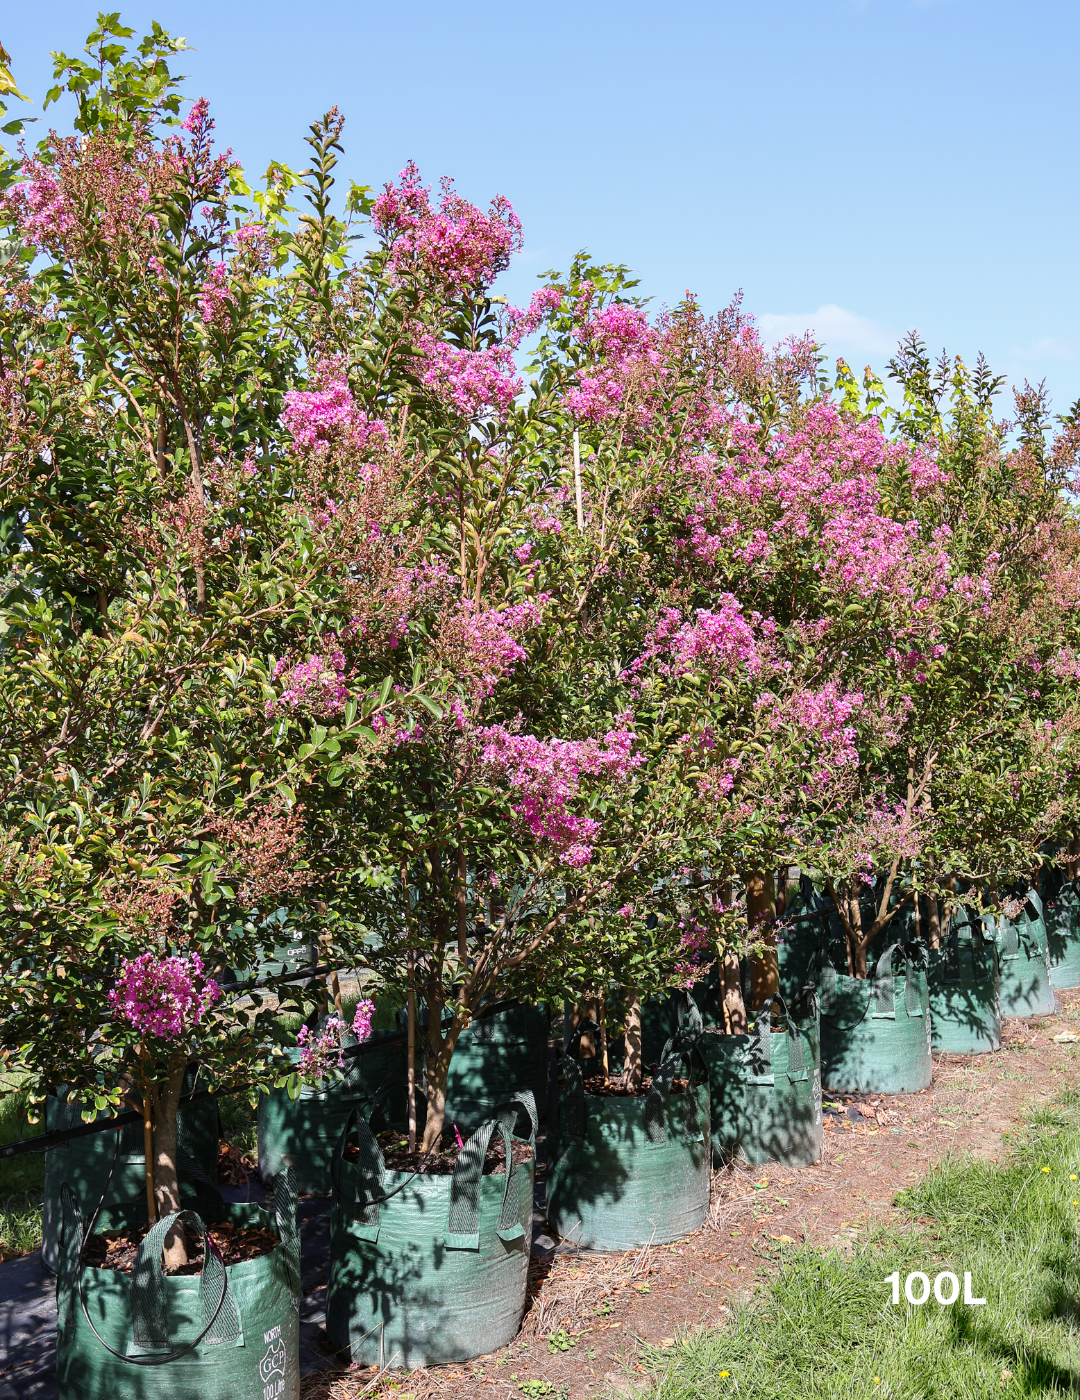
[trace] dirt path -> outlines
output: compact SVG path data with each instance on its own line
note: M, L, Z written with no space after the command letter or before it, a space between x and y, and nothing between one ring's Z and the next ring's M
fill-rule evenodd
M772 1266L786 1241L849 1249L868 1224L894 1219L893 1197L947 1155L972 1153L994 1160L1032 1107L1053 1098L1080 1078L1080 991L1058 993L1060 1012L1052 1017L1005 1022L1002 1051L988 1056L936 1056L932 1088L899 1098L826 1096L823 1161L803 1170L733 1167L715 1175L711 1221L688 1240L621 1257L560 1253L532 1263L529 1305L521 1334L510 1347L468 1365L388 1377L367 1394L387 1400L516 1400L523 1395L539 1400L583 1400L626 1389L627 1377L645 1374L637 1358L639 1341L661 1344L683 1332L722 1324L730 1297L750 1291L759 1272ZM374 1378L374 1372L358 1370L339 1377L307 1378L302 1400L354 1400ZM1073 1034L1075 1042L1053 1039Z

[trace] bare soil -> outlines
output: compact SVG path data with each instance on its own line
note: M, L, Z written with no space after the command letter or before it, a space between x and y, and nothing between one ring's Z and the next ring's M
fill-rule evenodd
M243 1227L223 1223L208 1225L209 1236L227 1266L268 1254L279 1242L278 1237L270 1231L255 1227ZM139 1245L147 1232L145 1228L135 1230L112 1231L95 1234L86 1245L84 1260L90 1266L131 1274ZM202 1236L185 1228L188 1264L175 1269L167 1269L168 1274L191 1275L201 1272L203 1260Z
M581 1400L628 1393L630 1381L644 1376L638 1344L672 1345L681 1334L722 1325L733 1297L751 1294L756 1282L776 1267L786 1244L809 1242L822 1249L850 1250L868 1226L898 1221L894 1197L952 1154L999 1160L1028 1113L1080 1081L1080 990L1057 993L1060 1011L1052 1017L1005 1021L1002 1050L981 1056L935 1055L933 1085L923 1092L897 1096L825 1096L824 1152L818 1165L798 1170L735 1163L714 1175L711 1217L697 1233L680 1243L615 1256L562 1251L531 1264L527 1310L520 1335L508 1348L465 1365L387 1375L365 1394L377 1400L514 1400L526 1396ZM377 1377L372 1369L307 1376L302 1389L303 1400L355 1400Z

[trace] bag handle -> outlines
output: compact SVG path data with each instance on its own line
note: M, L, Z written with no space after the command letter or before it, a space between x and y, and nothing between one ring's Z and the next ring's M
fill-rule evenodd
M199 1291L204 1327L196 1341L206 1340L208 1345L220 1344L239 1335L239 1320L228 1292L228 1281L223 1260L202 1219L194 1210L182 1210L163 1217L154 1224L140 1243L131 1273L130 1294L134 1344L146 1350L171 1352L166 1319L167 1286L161 1258L167 1236L180 1222L188 1223L203 1236L203 1261ZM209 1335L223 1311L225 1315L217 1335ZM173 1351L165 1360L172 1360L182 1352Z
M693 1055L699 1052L701 1029L688 1029L679 1032L666 1043L658 1068L646 1097L643 1116L647 1140L655 1145L667 1142L667 1107L675 1075L681 1062L686 1062L688 1082L685 1104L686 1127L689 1135L702 1137L696 1104Z
M587 1120L583 1081L580 1064L576 1057L567 1053L562 1056L560 1062L563 1073L563 1092L560 1096L560 1123L562 1132L566 1137L581 1140L586 1137L587 1127Z
M749 1056L756 1077L759 1073L770 1083L773 1078L771 1051L772 1029L772 1009L777 1004L781 1008L789 1039L789 1079L793 1080L804 1072L806 1068L802 1036L782 995L778 991L766 998L757 1014L753 1033L749 1045Z
M443 1240L447 1249L478 1250L480 1196L484 1161L492 1134L496 1131L500 1134L505 1150L505 1182L496 1233L506 1243L523 1238L525 1232L520 1220L519 1180L513 1164L511 1131L523 1112L529 1121L529 1142L534 1152L537 1118L534 1098L531 1091L524 1090L497 1106L493 1117L474 1132L459 1152L452 1177L447 1231Z
M297 1203L298 1193L294 1172L290 1166L283 1171L276 1173L273 1180L275 1223L282 1246L287 1278L292 1296L292 1310L298 1314L302 1295L301 1282L301 1247L297 1216Z
M164 1365L189 1352L206 1339L207 1345L218 1345L235 1340L240 1334L240 1324L228 1285L228 1276L220 1255L200 1217L193 1211L179 1211L163 1218L148 1233L139 1246L129 1287L134 1343L159 1354L131 1356L118 1351L103 1339L91 1320L83 1293L83 1253L85 1241L81 1211L69 1184L62 1187L63 1220L57 1289L58 1323L61 1329L75 1323L74 1307L76 1296L87 1324L100 1344L113 1356L127 1364L146 1366ZM170 1346L165 1319L166 1284L159 1256L170 1228L184 1217L202 1234L204 1255L199 1290L204 1325L196 1337L178 1348Z

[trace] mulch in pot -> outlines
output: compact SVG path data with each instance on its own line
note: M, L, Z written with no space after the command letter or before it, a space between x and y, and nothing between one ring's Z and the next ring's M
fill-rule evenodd
M602 1074L587 1077L583 1082L584 1092L589 1097L604 1097L637 1098L647 1095L652 1085L652 1077L647 1075L643 1076L640 1088L635 1090L628 1088L623 1075L611 1075L606 1080ZM689 1085L685 1078L677 1078L672 1081L670 1093L675 1094L684 1093Z
M444 1134L439 1148L426 1156L420 1150L410 1153L407 1138L395 1131L385 1131L376 1135L387 1170L432 1175L451 1175L461 1150L452 1130ZM498 1176L505 1175L505 1150L500 1134L494 1133L490 1141L484 1162L483 1173ZM528 1142L512 1139L512 1161L515 1166L528 1162L534 1154ZM344 1151L345 1159L355 1161L359 1155L357 1145L349 1142Z
M97 1233L87 1242L83 1257L88 1266L124 1273L131 1273L139 1245L147 1232L146 1226ZM208 1226L208 1232L226 1266L265 1256L279 1244L276 1233L257 1227L237 1226L227 1223L216 1223ZM202 1237L185 1226L188 1263L178 1268L167 1268L166 1273L178 1275L193 1275L201 1272L203 1260Z

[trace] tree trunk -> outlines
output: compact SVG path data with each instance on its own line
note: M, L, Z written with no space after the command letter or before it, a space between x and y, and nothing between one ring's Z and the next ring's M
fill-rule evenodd
M935 896L927 896L927 935L930 948L935 949L940 948L940 904Z
M741 983L739 958L736 951L729 947L724 953L721 965L723 988L723 1001L726 1031L732 1035L745 1034L747 1029L747 1018Z
M629 994L624 1028L625 1050L625 1079L626 1087L630 1092L635 1094L640 1092L643 1068L642 1063L641 1008L640 999L635 989Z
M437 1147L445 1126L448 1073L457 1040L464 1024L456 1014L444 1037L440 1032L442 1008L428 1005L426 1094L427 1092L427 1112L421 1151L427 1152Z
M867 972L867 949L868 939L863 939L862 928L860 891L856 885L848 894L848 916L850 931L849 967L856 978L865 979Z
M156 1211L158 1218L181 1210L176 1160L178 1135L177 1116L186 1066L186 1061L170 1064L169 1077L164 1085L158 1086L154 1095L155 1111L154 1138L154 1190ZM175 1227L167 1236L164 1247L165 1266L170 1269L181 1267L189 1261L182 1228Z
M1069 858L1066 862L1066 875L1070 881L1075 880L1080 872L1080 860L1076 859L1080 856L1080 840L1074 839L1068 843L1067 851Z
M609 1072L608 1047L606 1028L606 1004L602 991L597 999L599 1031L601 1054L601 1068L605 1085L609 1082Z
M769 996L776 994L779 990L775 924L776 913L774 877L772 871L750 873L746 878L746 908L748 928L752 937L757 937L765 946L760 954L750 954L751 996L751 1009L758 1010Z

